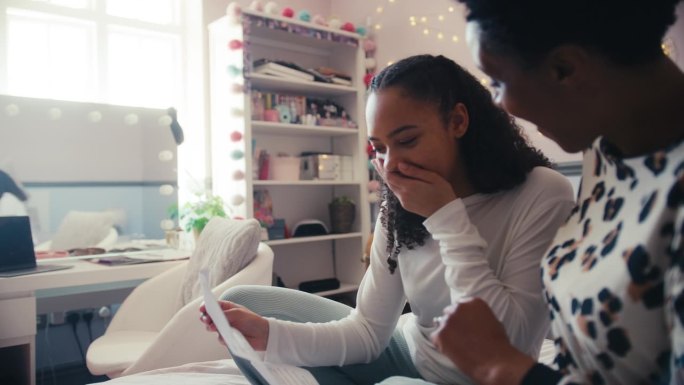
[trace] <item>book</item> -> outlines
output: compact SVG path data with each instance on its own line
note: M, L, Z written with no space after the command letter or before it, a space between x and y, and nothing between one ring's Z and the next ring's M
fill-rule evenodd
M345 85L351 86L352 84L351 80L342 78L335 76L331 76L330 78L332 83L334 84Z
M317 381L309 371L295 366L264 362L240 332L231 326L210 289L208 282L208 271L204 269L199 272L199 279L206 310L216 326L219 333L225 342L231 355L236 361L245 360L240 362L253 369L255 373L243 373L250 384L257 385L318 385ZM255 374L257 378L253 378L251 374Z
M311 81L314 81L314 76L295 64L279 61L273 61L266 59L259 59L254 62L253 67L253 72L258 73L272 75L272 76L287 77Z
M307 69L307 71L311 73L315 76L314 80L316 81L349 86L353 85L351 76L329 67L319 67L315 69Z

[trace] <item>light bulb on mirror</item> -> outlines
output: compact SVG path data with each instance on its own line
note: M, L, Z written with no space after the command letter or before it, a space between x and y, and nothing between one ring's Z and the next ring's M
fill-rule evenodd
M172 185L168 184L164 184L159 187L159 193L164 196L168 196L174 193L174 188Z
M55 107L48 109L48 116L52 121L61 119L62 113L61 109Z
M102 113L99 111L95 110L88 113L87 119L92 123L97 123L101 121L103 116L102 117Z
M169 150L162 150L164 151L160 151L158 155L158 159L163 162L171 161L174 157L173 152Z

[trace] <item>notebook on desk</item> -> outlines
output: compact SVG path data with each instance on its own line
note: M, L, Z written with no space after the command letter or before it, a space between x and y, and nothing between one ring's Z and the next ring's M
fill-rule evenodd
M9 277L65 269L73 266L65 264L53 265L37 265L29 219L27 216L9 216L5 217L0 217L0 277Z

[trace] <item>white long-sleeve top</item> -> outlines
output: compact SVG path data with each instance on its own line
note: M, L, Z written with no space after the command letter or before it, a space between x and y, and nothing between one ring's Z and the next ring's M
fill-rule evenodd
M517 348L535 357L548 330L548 315L542 295L539 267L542 256L558 228L567 217L573 205L572 189L566 178L551 169L538 167L530 172L525 182L514 189L493 194L477 194L450 202L423 222L432 237L424 245L413 250L402 248L395 273L390 274L387 264L386 237L378 219L371 254L371 262L358 290L356 309L342 320L325 323L298 323L269 319L270 328L265 361L304 366L322 366L366 363L375 359L388 344L406 301L410 303L413 315L402 327L415 366L424 379L437 383L468 383L467 379L454 366L451 361L436 350L429 337L435 327L433 318L442 314L443 308L465 296L476 296L484 299L503 323L509 336Z

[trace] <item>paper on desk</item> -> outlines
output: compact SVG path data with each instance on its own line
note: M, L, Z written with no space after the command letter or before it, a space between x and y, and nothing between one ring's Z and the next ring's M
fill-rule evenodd
M155 261L167 261L183 259L190 257L191 252L185 250L171 249L159 249L157 250L151 250L136 252L124 252L119 254L127 256L131 258Z
M228 346L232 355L247 359L269 385L318 385L318 383L310 372L304 369L295 366L274 364L263 362L241 333L230 325L209 287L208 280L208 272L204 269L199 272L199 279L204 299L205 307L207 312L216 326L218 331Z

